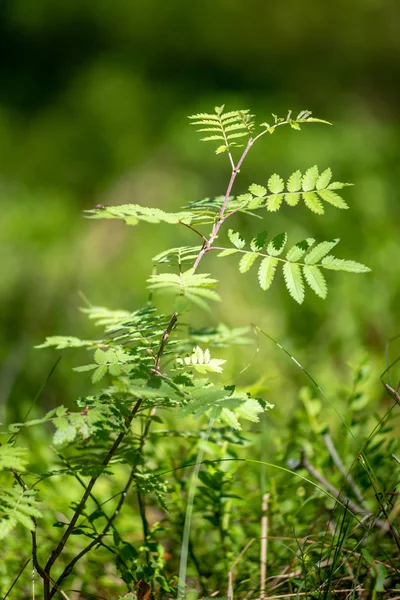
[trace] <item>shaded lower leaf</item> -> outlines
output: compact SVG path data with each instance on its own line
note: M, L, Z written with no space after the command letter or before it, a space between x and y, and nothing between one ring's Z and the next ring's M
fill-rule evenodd
M287 236L286 232L282 232L284 233L279 234L272 239L269 243L267 247L267 251L269 255L273 256L277 256L281 254L286 244L287 240Z

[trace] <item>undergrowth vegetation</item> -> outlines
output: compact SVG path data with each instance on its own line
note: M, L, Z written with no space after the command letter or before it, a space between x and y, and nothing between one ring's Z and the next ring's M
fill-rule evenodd
M130 203L118 206L99 205L85 214L91 219L118 219L131 226L144 222L188 229L194 245L169 248L156 255L147 282L149 301L140 309L113 310L89 304L82 310L100 331L90 339L59 335L48 337L38 348L74 349L78 356L89 357L73 369L94 383L92 395L77 398L75 411L56 405L46 414L4 427L0 452L1 485L0 526L4 559L0 567L0 587L3 597L28 598L39 592L45 598L193 598L200 597L257 598L400 598L400 547L398 485L400 466L396 423L400 398L390 358L383 380L387 392L383 414L371 412L370 367L367 358L354 365L352 385L331 397L289 351L257 325L231 327L214 319L215 303L224 305L213 270L220 260L237 263L237 287L243 285L240 277L252 269L258 274L248 282L266 291L273 285L283 285L296 303L306 302L306 290L325 300L328 290L326 279L332 270L361 274L370 271L362 263L336 256L337 230L330 239L318 239L318 230L302 241L275 229L274 212L307 208L317 215L350 208L342 195L350 184L334 181L330 167L315 165L284 177L271 172L241 191L239 177L252 146L284 125L299 131L304 125L328 124L307 111L257 124L249 110L226 111L223 106L188 117L207 142L216 143L216 153L229 161L230 173L224 195L190 202L177 213ZM252 347L256 356L264 342L287 355L301 375L296 406L283 428L273 416L279 405L279 394L270 394L266 380L267 363L261 373L251 364L240 364L233 380L223 371L244 346ZM35 428L45 428L51 455L35 456ZM237 227L238 218L260 220L259 232L249 240ZM251 371L254 381L242 377Z

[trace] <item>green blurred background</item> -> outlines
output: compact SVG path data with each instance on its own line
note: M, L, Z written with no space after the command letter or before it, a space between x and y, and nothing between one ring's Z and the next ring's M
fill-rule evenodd
M252 181L263 185L275 170L284 176L317 163L322 170L331 165L336 179L357 184L344 192L352 211L329 209L323 218L302 209L284 209L264 225L274 235L286 229L294 242L311 234L327 238L342 237L337 255L367 263L374 272L364 276L332 273L329 298L324 302L310 294L301 308L290 299L281 280L266 294L256 289L255 274L239 275L234 260L220 263L209 257L203 268L221 275L224 320L235 327L255 322L282 343L331 391L351 381L349 363L356 364L367 352L371 357L375 382L380 396L378 377L385 365L384 343L396 333L400 291L399 129L400 11L398 0L321 0L268 2L264 0L167 0L58 0L2 0L0 7L0 196L1 200L0 239L1 262L0 419L19 420L57 359L54 352L33 350L48 334L93 335L93 329L77 309L84 304L79 291L94 304L134 310L146 300L145 280L151 269L151 256L172 245L197 243L186 229L142 225L131 229L120 223L85 220L82 211L97 204L139 203L174 210L194 199L223 193L230 173L226 157L213 155L212 146L200 143L185 116L224 103L228 109L249 108L264 122L273 113L311 109L315 116L334 122L334 128L314 124L299 132L283 129L263 140L248 159L235 192L241 194ZM83 374L71 375L71 367L80 363L75 354L64 356L40 400L41 410L72 401L90 388ZM267 377L274 403L291 398L296 382L288 384L288 361L275 347L264 340L252 375ZM234 356L233 369L244 367L254 350ZM241 228L251 235L257 225L243 219Z

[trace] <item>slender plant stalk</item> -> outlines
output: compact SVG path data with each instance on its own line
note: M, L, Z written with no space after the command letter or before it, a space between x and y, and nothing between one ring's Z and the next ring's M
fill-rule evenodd
M198 476L205 451L201 448L198 453L195 468L193 472L190 484L187 502L187 506L184 525L184 530L181 548L181 552L178 581L178 587L177 598L180 599L184 597L185 593L188 551L194 499L197 487ZM197 257L193 266L195 272L205 254L212 249L212 245L215 240L222 225L229 215L225 215L230 195L237 176L243 162L254 143L254 139L250 138L236 166L229 152L229 156L232 168L232 172L225 194L219 217L212 230L210 237L204 241L203 247ZM214 423L214 419L211 419L207 430L206 439L207 441L210 434Z
M187 570L187 562L189 550L190 531L191 527L194 503L194 499L197 488L198 477L202 463L205 450L204 449L204 445L208 440L214 425L214 420L210 419L207 431L203 441L203 445L199 448L194 469L192 475L190 482L185 516L179 568L177 598L180 600L185 597L186 576Z
M3 596L2 600L6 600L12 590L20 577L26 568L29 563L31 559L29 557L22 566L16 576L10 587L4 596Z
M260 555L260 599L264 600L265 596L265 587L267 568L268 535L268 502L270 494L264 493L262 500L261 534Z

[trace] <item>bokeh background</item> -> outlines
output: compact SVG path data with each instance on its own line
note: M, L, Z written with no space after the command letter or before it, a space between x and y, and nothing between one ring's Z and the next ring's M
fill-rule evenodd
M299 132L283 129L262 142L249 158L235 190L241 194L251 182L264 183L274 171L286 177L294 170L318 164L322 170L331 165L336 179L356 183L344 192L352 211L329 209L323 218L302 209L285 209L265 223L272 235L288 229L293 242L312 234L328 239L340 235L339 256L369 264L373 273L365 276L332 273L329 298L323 303L310 292L302 308L290 299L281 280L266 294L258 290L254 274L238 275L235 261L220 263L210 258L204 268L222 276L223 316L226 323L240 327L254 322L287 347L332 395L351 382L351 367L370 356L377 402L386 402L378 378L385 365L385 343L399 331L400 282L399 113L400 43L400 8L398 0L267 1L263 0L167 0L108 0L50 1L2 0L0 7L0 290L0 421L20 419L56 361L56 353L32 348L50 334L93 335L93 328L78 311L86 296L93 304L134 310L146 300L145 279L151 269L151 257L169 246L193 242L190 232L165 226L129 228L118 222L88 221L82 211L99 203L114 204L133 202L174 210L194 199L224 193L230 168L224 155L214 156L212 146L200 143L185 116L224 103L228 109L249 108L263 121L273 112L281 115L307 109L335 126L312 125ZM302 375L272 343L262 340L253 371L254 378L263 377L283 420L285 402L293 402ZM80 362L72 352L63 357L40 399L39 411L61 403L68 404L91 387L84 374L71 375L71 367ZM232 369L244 368L255 349L234 355ZM243 219L240 225L250 235L255 224Z

